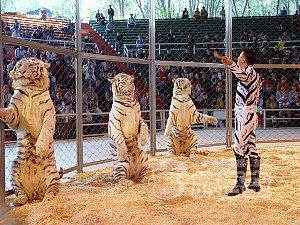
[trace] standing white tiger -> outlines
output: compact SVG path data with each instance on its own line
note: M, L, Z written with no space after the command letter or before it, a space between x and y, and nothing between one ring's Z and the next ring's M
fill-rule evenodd
M138 142L138 138L141 145L146 145L148 138L148 127L141 116L140 105L135 98L135 92L134 77L124 73L120 73L109 80L112 84L113 102L111 110L109 114L108 132L110 139L110 144L112 148L111 152L112 154L114 163L113 174L114 179L126 186L133 186L133 180L140 181L145 177L148 166L148 157L145 151L140 148Z
M49 82L48 73L47 69L49 65L35 58L22 58L15 66L10 75L13 82L14 92L8 108L0 108L0 119L16 131L17 137L17 146L18 150L17 157L12 164L12 168L11 181L14 192L17 197L14 201L14 206L23 205L29 200L43 199L43 201L49 201L56 195L59 190L60 180L62 174L57 172L54 151L54 140L53 136L55 131L56 115L54 107L48 90Z
M165 136L168 137L168 148L170 153L174 155L181 155L190 156L192 151L197 151L197 136L193 132L191 128L192 123L193 124L205 123L216 124L217 120L215 117L206 115L198 112L193 102L190 97L191 91L191 85L190 81L186 78L177 78L172 80L174 84L173 91L173 95L170 107L168 121L167 119L166 129L164 133Z

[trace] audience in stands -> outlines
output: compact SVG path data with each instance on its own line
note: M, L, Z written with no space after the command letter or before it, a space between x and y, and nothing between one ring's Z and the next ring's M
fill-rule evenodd
M184 8L183 12L182 10L182 15L181 19L184 20L189 20L189 13L187 9L188 8Z
M130 14L130 16L127 20L127 28L130 28L131 29L136 27L136 20L134 16L132 15L134 14Z

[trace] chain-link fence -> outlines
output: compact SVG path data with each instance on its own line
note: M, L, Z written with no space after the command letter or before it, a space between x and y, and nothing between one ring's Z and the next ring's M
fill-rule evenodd
M155 136L156 142L149 142L148 149L155 147L155 151L166 150L168 140L163 135L172 96L173 78L186 77L191 81L193 87L191 96L197 108L203 113L216 116L219 120L216 126L205 124L194 125L193 129L198 137L200 146L223 144L231 145L225 134L232 129L229 115L233 110L225 108L228 101L234 102L235 88L238 81L233 78L233 87L228 90L228 75L224 67L217 62L213 55L214 49L224 55L228 47L225 33L226 27L224 18L208 18L199 20L193 17L188 19L155 19L155 30L149 28L149 19L137 19L134 25L128 26L126 20L114 20L112 31L107 28L108 21L91 20L78 26L81 32L76 37L74 21L50 18L45 21L21 14L2 14L3 22L12 28L16 18L22 28L18 37L10 38L13 34L4 28L3 35L3 79L4 107L8 104L13 92L8 74L19 58L30 56L37 57L51 64L49 70L50 85L49 89L57 112L57 119L55 137L55 149L57 164L67 172L75 170L82 172L83 167L99 164L110 161L110 150L107 133L108 114L111 108L112 100L111 86L107 78L115 75L121 71L135 76L136 96L141 105L142 115L152 129L150 131L151 137ZM299 93L300 89L299 78L299 56L300 40L299 25L292 16L280 17L241 17L232 19L232 58L236 61L241 50L246 47L255 49L257 53L257 62L255 66L264 79L259 105L259 127L257 134L257 141L274 141L299 140L300 102ZM16 133L5 127L5 189L10 191L10 169L12 160L16 157ZM155 99L155 110L150 104ZM78 53L75 46L81 42ZM150 53L154 49L155 57ZM150 126L152 122L156 126Z

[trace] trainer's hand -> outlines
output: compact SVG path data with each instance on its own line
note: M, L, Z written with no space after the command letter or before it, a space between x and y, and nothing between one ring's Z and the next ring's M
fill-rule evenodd
M227 65L230 66L233 62L231 59L226 56L224 56L220 55L217 51L214 51L214 56L218 59L220 59L222 63Z

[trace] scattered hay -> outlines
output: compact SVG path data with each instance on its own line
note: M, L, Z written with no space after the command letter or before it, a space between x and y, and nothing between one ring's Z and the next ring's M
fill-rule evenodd
M208 156L194 155L188 158L182 157L159 156L151 157L149 169L146 179L141 183L129 188L117 185L111 178L112 167L76 175L74 180L62 185L60 193L49 203L39 202L30 203L20 207L12 208L6 215L10 214L12 218L24 218L29 225L61 225L89 224L93 225L112 224L157 224L172 225L177 224L182 225L217 224L270 224L274 225L295 224L300 224L300 194L299 190L300 176L300 148L295 146L259 149L261 156L261 191L257 193L247 189L243 194L233 197L227 197L226 193L235 185L235 161L232 152L228 150L209 152ZM250 172L247 172L247 184L250 178Z

